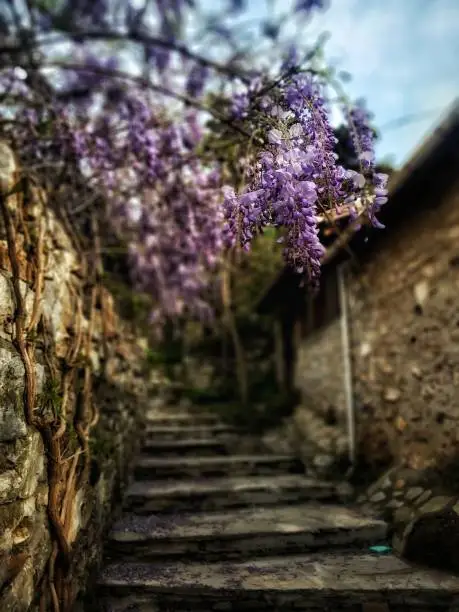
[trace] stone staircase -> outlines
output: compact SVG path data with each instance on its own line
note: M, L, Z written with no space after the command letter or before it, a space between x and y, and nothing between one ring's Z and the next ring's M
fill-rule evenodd
M122 517L112 528L105 550L105 561L98 581L96 609L105 612L180 612L241 611L389 612L459 612L459 578L412 566L390 554L379 554L370 547L386 542L388 526L383 522L360 514L350 502L351 491L346 484L318 481L305 475L301 465L294 457L269 454L259 440L252 439L219 422L214 414L173 413L155 411L148 415L143 452L135 466L134 479L126 493Z

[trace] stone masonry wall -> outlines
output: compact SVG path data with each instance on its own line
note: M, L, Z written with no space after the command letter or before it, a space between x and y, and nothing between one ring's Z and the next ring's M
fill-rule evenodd
M384 247L371 256L352 283L350 292L355 391L358 398L357 411L360 453L369 463L401 461L416 469L451 461L457 456L459 405L459 184L455 189L443 197L436 208L413 218L407 226L392 232Z
M295 385L301 393L301 402L294 412L294 424L298 433L300 454L307 465L314 460L318 467L326 467L332 456L339 456L346 452L347 442L347 429L342 361L343 357L342 351L340 321L336 319L328 325L298 342L295 372Z
M48 510L49 504L49 460L40 431L27 425L24 412L24 366L14 340L14 320L16 308L7 243L3 229L0 238L0 609L10 612L23 612L38 607L37 593L52 552L52 542ZM99 420L90 438L91 463L88 478L77 491L75 497L67 500L67 510L72 518L67 526L67 536L71 546L72 599L83 588L88 574L100 554L100 541L112 503L117 500L117 491L126 475L126 467L135 448L146 390L141 366L146 344L133 337L126 325L116 317L112 296L103 291L97 303L89 355L92 366L93 400L99 411ZM70 239L49 209L46 215L46 263L40 313L47 322L57 363L61 363L75 337L77 320L86 331L90 323L83 317L78 317L77 289L84 281L79 259ZM51 381L45 348L37 343L35 371L37 375L37 404L50 390ZM28 322L32 316L34 296L27 256L19 249L20 287L25 300ZM11 166L8 150L2 145L0 152L0 184L4 184ZM65 455L60 459L72 466L73 457Z
M401 463L416 469L445 465L456 460L459 437L459 186L443 196L435 209L423 211L402 227L394 228L376 251L348 279L349 310L358 453L362 463L378 472L393 463ZM299 349L296 383L302 388L304 398L295 415L298 431L303 432L303 443L317 436L318 445L330 448L323 418L320 427L314 424L318 412L323 414L329 404L337 407L339 419L343 416L342 353L339 325L338 320L317 334L304 339Z

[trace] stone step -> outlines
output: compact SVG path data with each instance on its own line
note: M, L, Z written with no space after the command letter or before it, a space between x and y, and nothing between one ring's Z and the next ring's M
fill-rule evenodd
M151 560L178 556L181 560L195 558L220 561L226 559L231 559L301 553L317 549L355 546L364 547L384 541L387 535L387 524L381 521L365 517L352 510L339 506L310 503L301 505L235 510L219 513L204 513L167 516L130 516L121 520L113 526L107 546L108 556L129 558L133 560Z
M298 473L304 473L304 468L302 462L294 457L287 455L230 455L228 456L190 457L184 462L181 457L165 457L159 458L147 456L140 457L134 467L134 474L136 479L143 480L165 478L181 478L218 477L226 475L236 476L243 475L260 475Z
M227 477L212 479L134 482L127 490L124 502L125 510L143 514L159 512L202 511L216 511L226 508L237 508L251 505L297 503L313 500L330 500L349 499L351 489L343 483L339 484L314 480L301 475L282 475L278 476Z
M170 440L193 439L209 439L216 435L229 434L236 433L236 428L223 424L210 424L208 425L149 425L146 430L146 435L148 440Z
M176 457L203 456L226 455L230 455L230 444L235 444L236 440L228 440L228 438L217 438L216 436L211 438L205 438L178 440L159 440L145 439L142 448L143 452L151 456Z
M134 611L141 612L160 612L261 611L291 610L309 612L371 612L432 612L457 610L459 598L459 577L412 566L392 555L379 556L366 551L335 551L331 553L316 553L300 556L275 557L243 562L199 563L168 562L164 563L116 562L105 567L99 580L100 610L114 612Z
M154 426L187 426L212 425L222 423L217 414L211 413L204 413L197 412L193 413L189 412L168 412L164 409L160 411L156 410L150 410L146 415L146 423L147 427Z

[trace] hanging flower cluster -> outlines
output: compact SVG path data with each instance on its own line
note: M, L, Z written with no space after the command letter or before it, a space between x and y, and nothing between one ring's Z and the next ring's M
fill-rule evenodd
M136 91L136 97L126 96L112 112L109 119L105 118L94 126L75 132L75 146L79 159L84 160L95 189L107 195L114 228L128 239L132 276L138 288L152 296L158 308L152 313L152 320L159 322L163 317L172 317L186 314L209 317L209 308L204 298L209 274L219 262L223 247L223 213L221 204L219 171L217 167L204 166L196 156L194 150L202 135L194 113L190 112L179 126L159 118L153 107L142 100Z
M375 135L370 123L370 115L362 102L358 101L356 105L350 109L344 109L347 113L353 145L361 166L361 173L373 188L373 192L367 195L368 212L371 221L374 226L380 228L385 227L377 220L376 215L380 209L387 201L387 175L375 172L375 160L374 143Z
M104 110L92 118L82 109L73 113L55 105L50 109L39 103L33 92L22 80L16 82L10 70L0 74L0 93L19 93L32 104L17 105L14 110L14 119L3 131L3 137L9 137L17 143L25 167L30 168L39 164L42 177L48 175L70 183L79 172L87 189L84 193L75 190L65 206L72 216L84 205L82 199L96 193L106 202L109 222L114 230L128 245L131 276L138 289L150 294L156 307L151 320L161 322L164 318L185 315L209 317L210 313L205 294L210 275L222 258L224 231L220 173L217 165L203 164L195 152L203 133L196 112L189 110L179 123L173 123L154 105L147 93L137 90L120 90L108 98Z
M320 262L325 251L318 237L317 215L332 212L344 204L351 208L367 198L373 198L370 216L374 224L378 224L374 214L386 197L386 176L374 173L374 138L365 115L353 112L355 126L352 131L355 145L362 152L363 172L359 173L346 169L340 164L334 151L336 143L321 83L310 75L296 74L280 84L276 90L259 101L258 106L266 123L272 126L267 129L266 145L259 155L255 171L240 194L228 188L225 195L226 242L230 247L239 243L245 250L249 249L252 238L268 224L284 229L285 257L299 272L306 271L312 283L317 281L320 271ZM247 111L254 97L249 91L243 98L241 93L236 101L237 116L242 118Z

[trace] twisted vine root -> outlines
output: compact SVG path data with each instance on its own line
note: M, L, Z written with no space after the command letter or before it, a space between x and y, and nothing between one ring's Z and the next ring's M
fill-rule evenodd
M54 540L53 551L49 561L50 590L55 612L60 612L59 600L54 583L54 560L60 552L63 564L69 566L70 549L58 512L58 503L60 480L59 460L60 450L58 441L53 434L51 425L45 422L39 415L35 414L35 407L37 399L37 381L36 377L34 344L27 339L34 335L40 316L40 306L41 296L44 279L43 253L44 235L44 224L40 221L39 237L37 247L37 255L34 299L31 318L26 329L26 315L25 302L20 285L20 268L17 247L17 234L6 196L2 193L0 197L0 207L6 231L8 254L12 272L11 279L15 304L14 321L14 333L13 344L18 351L24 367L24 408L26 421L28 425L37 429L41 435L48 457L48 479L49 493L47 511L51 532Z
M70 610L74 594L67 578L71 563L71 549L69 534L72 522L72 502L77 490L87 476L89 461L89 447L88 440L90 429L97 423L98 413L92 402L92 371L90 360L91 343L94 324L94 316L98 291L99 270L97 266L96 280L91 287L89 323L86 337L83 341L82 322L83 317L81 296L76 295L77 314L73 341L67 352L65 360L66 371L61 378L62 406L61 413L51 422L36 410L37 396L37 380L35 366L35 347L33 339L40 322L45 349L45 360L52 379L57 379L57 369L46 323L41 314L41 300L44 286L45 266L44 248L45 240L45 225L43 221L45 204L42 199L37 241L34 246L33 277L34 299L29 323L26 327L27 312L20 282L21 273L17 244L18 230L8 204L8 195L3 183L0 187L0 209L6 232L6 238L11 271L11 281L15 305L13 344L17 350L24 366L24 387L23 398L26 423L38 430L42 438L47 456L49 494L47 512L53 543L52 552L48 561L47 576L42 584L47 583L54 612ZM84 380L80 405L75 411L74 425L80 447L71 458L71 466L63 456L63 442L67 429L67 415L69 411L69 398L75 383L75 371L80 365L79 360L82 344L85 358L84 369ZM25 226L23 212L20 207L16 214L25 240L30 240L30 234ZM46 595L43 591L40 601L40 610L46 610ZM78 465L81 455L85 460L78 478Z
M21 292L20 283L20 268L16 246L16 233L12 217L8 207L7 199L1 193L0 200L0 205L6 232L8 252L12 273L11 279L15 303L14 324L15 322L15 336L13 342L19 353L25 369L25 378L24 403L26 420L29 425L35 425L34 418L34 409L36 397L36 377L34 369L32 365L33 357L33 351L32 347L27 345L25 337L25 322L26 314L24 300Z

